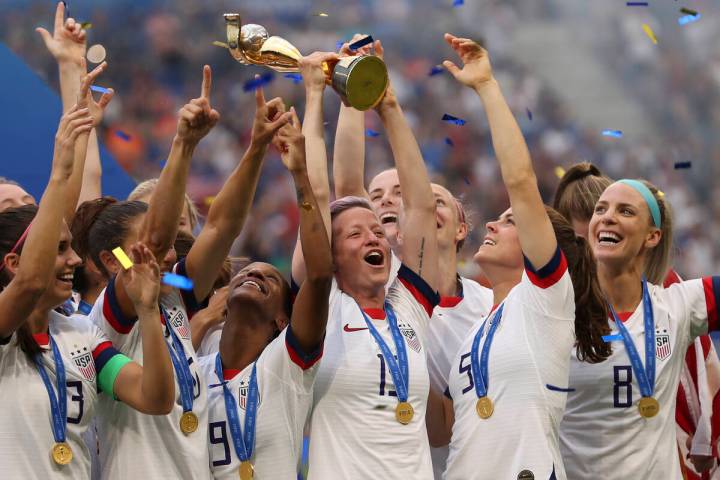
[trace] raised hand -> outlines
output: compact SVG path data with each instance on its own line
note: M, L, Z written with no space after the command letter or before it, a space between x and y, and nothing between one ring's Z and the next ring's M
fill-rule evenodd
M61 118L55 139L54 155L53 160L53 170L57 170L69 176L73 169L75 144L79 135L83 133L89 133L93 127L93 119L88 109L79 107L75 105Z
M277 147L281 154L281 159L286 168L291 172L296 171L302 171L306 169L305 138L302 132L302 126L293 106L290 112L291 120L280 129L273 140L273 144Z
M323 62L336 62L339 58L339 54L332 52L315 52L310 55L301 58L299 62L300 71L307 90L317 90L322 91L325 87L327 78L323 68Z
M140 313L144 311L153 310L157 308L160 288L160 268L153 254L145 244L138 242L131 247L131 257L133 261L133 266L121 274L125 275L124 283L125 291L135 307L136 312Z
M256 102L256 112L251 134L251 143L259 147L264 147L270 144L277 131L290 121L290 113L285 111L285 107L281 98L277 97L266 103L262 87L258 87L255 92Z
M212 75L211 68L205 64L203 71L203 80L201 90L201 96L192 100L180 109L177 130L177 136L181 139L190 143L197 144L217 123L220 117L219 113L211 107L210 100L210 94L212 82Z
M445 60L442 65L461 83L471 88L477 89L493 80L492 69L487 51L475 42L469 39L456 37L446 33L444 37L446 41L458 55L463 63L463 67L461 70L453 61Z
M369 35L364 34L356 33L350 41L343 44L339 52L343 56L369 55L373 54L373 47L377 48L379 44L378 40L374 41L374 43L366 45L356 50L351 50L349 46L353 43L359 40L368 36ZM382 57L378 53L378 56Z
M80 89L77 102L79 108L88 108L93 120L93 126L99 125L102 120L105 108L113 98L114 94L113 89L108 89L108 92L104 92L97 103L91 93L90 88L97 78L107 67L107 62L103 62L90 72L82 76ZM86 71L86 66L85 59L81 57L81 67L83 72Z
M85 58L86 48L86 33L80 24L70 17L64 22L65 6L63 2L59 2L56 8L54 24L54 30L52 35L45 29L41 27L35 29L41 36L47 48L58 63L67 62L72 62L79 65L81 59Z

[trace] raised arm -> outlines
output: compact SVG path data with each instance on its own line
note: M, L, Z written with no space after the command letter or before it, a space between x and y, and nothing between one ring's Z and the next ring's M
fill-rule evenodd
M301 130L301 125L293 107L291 123L282 128L278 134L276 140L283 162L292 175L296 190L300 219L300 242L305 253L306 277L295 300L290 325L294 335L304 352L309 353L317 349L324 339L328 315L328 300L333 276L332 259L329 237L324 227L320 208L314 196L307 170L305 140Z
M133 259L133 267L120 273L123 278L125 289L137 312L143 348L143 365L133 362L125 365L118 374L113 385L113 393L119 400L142 413L158 415L170 413L175 397L173 368L166 343L163 337L158 300L160 288L160 268L151 251L140 242L131 247L131 255Z
M325 75L322 68L322 62L335 60L339 57L334 53L316 52L300 60L300 66L306 90L306 101L304 121L302 131L305 137L305 144L307 159L307 172L314 195L320 209L326 231L330 234L330 212L329 208L330 194L327 160L327 154L324 136L323 111L323 94L326 84ZM301 285L305 278L305 268L302 249L298 238L292 260L292 279Z
M8 338L28 317L53 278L66 198L67 185L73 169L73 154L76 141L81 134L89 132L92 127L92 119L87 109L81 110L74 107L61 118L55 140L55 146L50 178L39 205L38 211L29 229L23 245L22 239L18 239L16 243L18 250L22 245L22 256L15 253L7 253L2 260L2 268L5 274L12 274L12 280L0 293L0 339Z
M335 138L333 153L333 180L336 198L341 198L347 196L369 197L364 183L365 143L365 113L348 106L341 104ZM351 41L343 45L340 52L344 57L357 54L371 54L370 46L363 47L357 52L351 51L348 45L366 36L361 34L356 34Z
M251 208L264 158L275 133L290 120L290 114L284 111L282 99L278 97L266 103L262 88L258 88L255 93L256 99L256 111L251 137L251 143L242 160L227 180L211 205L205 225L189 252L186 261L186 267L189 277L193 279L196 300L205 300L210 291L235 239L240 233Z
M70 18L64 21L65 7L64 2L58 2L56 8L53 35L43 28L35 29L41 36L48 50L58 63L61 95L63 111L67 112L75 103L79 93L80 87L79 79L86 74L86 64L81 62L85 58L86 50L86 32L82 29L81 24ZM82 160L75 159L83 167L74 173L76 177L83 180L79 183L74 178L70 197L78 197L74 207L85 201L101 197L101 169L99 149L96 131L94 128L86 138L82 138L77 142L76 155L82 155ZM69 223L71 217L66 214L66 219ZM99 120L94 124L97 126Z
M494 77L487 52L472 40L458 38L446 33L445 40L459 56L464 65L461 70L452 62L446 61L442 64L459 82L475 90L482 102L489 121L494 149L498 158L502 176L508 193L523 252L535 268L542 268L551 260L557 248L557 241L538 188L537 181L528 149L521 131Z
M433 290L436 290L438 271L437 246L437 226L435 200L432 192L429 178L419 146L390 85L384 98L376 108L385 127L390 143L398 172L402 193L404 212L401 218L400 229L402 241L402 258L405 265L423 278ZM378 45L379 54L382 54L382 46Z

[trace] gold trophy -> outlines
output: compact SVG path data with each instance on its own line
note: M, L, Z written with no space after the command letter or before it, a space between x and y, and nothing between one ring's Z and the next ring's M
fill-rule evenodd
M381 59L375 56L364 55L341 57L337 62L324 62L323 67L327 82L340 96L344 103L360 111L364 111L377 105L383 97L388 86L388 76L387 67ZM224 14L228 42L227 46L232 56L241 64L265 66L279 72L299 72L299 61L302 55L295 46L283 38L269 35L265 27L255 24L241 25L240 15L236 13Z

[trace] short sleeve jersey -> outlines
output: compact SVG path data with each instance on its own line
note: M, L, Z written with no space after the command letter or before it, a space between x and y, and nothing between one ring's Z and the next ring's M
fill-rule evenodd
M3 478L59 478L74 479L90 477L90 456L82 437L96 413L99 397L106 397L112 402L112 393L99 395L99 376L104 373L104 369L122 357L109 340L98 328L86 319L77 317L69 318L55 311L49 311L49 333L60 351L66 374L65 394L67 401L66 441L73 451L74 457L69 465L59 466L52 461L50 451L55 442L52 426L52 413L48 393L35 364L20 348L14 335L6 342L0 345L0 408L7 413L0 422L0 461ZM56 368L48 334L34 336L42 350L42 360L53 388L53 394L57 394Z
M164 337L169 348L173 348L169 328L173 329L182 344L193 380L193 412L198 416L199 426L195 432L185 435L180 429L179 424L183 411L181 396L176 371L175 376L176 401L169 415L154 416L141 413L120 402L102 401L98 429L103 479L151 478L156 479L202 479L210 477L207 443L207 402L206 389L200 380L198 362L191 340L189 316L198 306L189 295L184 296L174 288L171 293L162 297L160 302L168 319L162 318ZM95 303L90 318L110 337L121 352L142 365L143 361L142 339L137 318L124 318L115 295L114 281L111 281ZM182 262L175 267L177 272L185 275Z
M371 478L424 480L432 478L428 439L424 421L429 385L424 339L433 307L437 304L438 297L421 278L405 266L400 266L397 278L389 290L386 299L393 309L406 345L409 370L409 401L414 409L414 417L408 425L401 425L395 418L395 409L398 401L393 380L380 349L368 329L362 313L354 299L335 287L331 291L329 317L323 357L317 376L314 391L314 407L311 419L309 466L308 479ZM397 352L383 312L371 311L367 314L393 353Z
M255 443L251 460L255 479L290 479L296 477L303 444L303 430L312 402L312 389L322 349L307 355L299 348L290 329L286 328L262 352L256 363L256 376L258 388L258 407L256 415ZM222 384L215 371L216 353L200 359L202 378L208 389L209 421L209 442L211 469L214 479L237 480L240 462L235 449L226 412L225 399ZM224 380L235 399L240 426L244 434L248 389L252 367L252 363L241 371L224 370Z
M511 290L505 300L501 320L494 337L489 354L488 369L489 374L487 395L494 404L494 413L487 419L481 419L476 410L477 397L471 365L471 352L473 341L483 322L477 322L468 333L453 363L449 381L449 393L453 401L455 417L445 480L464 480L532 478L540 479L565 478L559 447L558 430L565 404L569 363L568 353L574 344L574 293L564 256L558 248L552 260L542 269L535 271L528 262L520 283ZM481 353L496 308L489 316L479 347Z
M569 478L602 478L606 480L617 480L631 478L682 478L677 451L675 417L676 394L687 348L696 336L718 329L718 317L717 306L720 299L720 277L710 277L672 284L668 289L653 285L648 285L654 315L656 368L654 397L659 401L660 409L656 416L648 419L639 416L638 405L641 396L638 382L623 341L612 341L613 354L606 361L596 364L577 361L575 354L571 355L570 385L574 391L569 394L566 413L561 425L561 441L563 455ZM642 301L634 312L618 315L630 334L644 366L645 360L643 306ZM618 334L617 326L609 319L612 334Z

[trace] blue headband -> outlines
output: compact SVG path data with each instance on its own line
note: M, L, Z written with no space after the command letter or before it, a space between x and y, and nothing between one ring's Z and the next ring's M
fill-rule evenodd
M644 199L650 211L654 224L657 228L661 228L661 217L659 205L656 198L648 187L640 181L631 179L621 179L615 183L621 183L629 186L637 191Z

